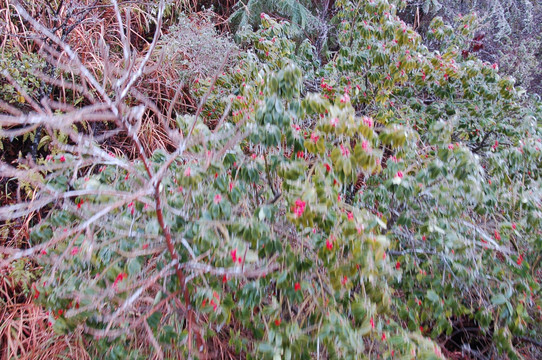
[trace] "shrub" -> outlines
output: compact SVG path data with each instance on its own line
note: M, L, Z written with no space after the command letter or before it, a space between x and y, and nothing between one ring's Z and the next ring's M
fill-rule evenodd
M32 249L5 249L4 265L23 256L33 256L45 270L34 291L39 303L50 310L52 327L61 334L81 331L94 338L93 351L105 358L146 358L153 350L160 358L212 354L222 348L216 342L227 338L229 351L251 358L362 358L406 356L420 358L443 358L435 339L448 339L468 320L487 338L489 351L520 359L513 342L519 336L535 336L540 287L534 275L540 264L540 132L538 123L540 104L526 97L509 78L500 76L496 66L472 58L464 59L456 42L444 41L441 51L430 51L421 43L419 35L396 17L398 2L381 0L355 2L336 0L339 50L328 64L320 65L309 42L295 42L296 33L290 24L261 13L261 28L254 32L245 29L237 35L248 49L234 56L232 68L225 71L226 58L209 78L193 80L200 103L195 114L178 114L169 135L177 150L158 150L147 156L137 132L145 107L128 101L132 88L128 81L109 97L98 84L117 80L91 82L101 102L55 117L36 117L48 126L66 132L76 145L59 145L60 152L27 171L2 164L2 171L32 183L39 191L33 203L0 208L0 220L45 207L48 215L31 233ZM119 131L127 134L140 155L133 160L105 152L90 136L74 134L66 124L86 118L74 114L86 114L87 119L113 119ZM469 35L463 23L455 30L436 19L430 30L439 39ZM304 83L318 81L320 93L305 92ZM137 80L137 68L124 77ZM482 351L465 343L464 351ZM18 117L2 117L7 124Z

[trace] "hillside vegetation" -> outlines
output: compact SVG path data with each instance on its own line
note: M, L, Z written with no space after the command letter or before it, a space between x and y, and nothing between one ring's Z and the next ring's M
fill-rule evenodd
M0 207L0 358L155 359L540 359L542 355L542 231L542 103L530 81L538 75L532 67L521 73L530 90L517 86L511 69L473 50L479 40L480 18L471 12L446 21L435 15L422 26L411 2L395 0L236 0L119 2L115 0L7 1L1 10L0 111L0 182L4 190Z

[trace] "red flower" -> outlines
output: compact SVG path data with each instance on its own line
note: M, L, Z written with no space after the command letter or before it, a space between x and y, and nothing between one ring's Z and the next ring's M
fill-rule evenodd
M114 282L113 286L116 287L117 284L122 281L126 278L127 278L127 274L125 273L121 273L119 274L118 274Z
M350 211L347 215L349 221L352 221L353 219L354 218L352 213Z
M420 330L423 334L424 329L423 326L420 326Z
M398 171L396 175L396 177L401 178L403 178L404 175L403 175L402 171Z
M35 299L39 298L40 293L36 287L35 282L32 286L33 289L35 293L34 297Z
M343 286L347 283L348 279L346 275L344 275L342 281L341 279L341 283Z
M274 322L274 324L278 327L281 323L281 319L276 319Z
M318 142L319 138L319 136L314 133L312 133L310 137L313 142L316 143Z
M307 202L300 200L302 199L297 199L294 206L293 211L296 217L300 218L305 209L306 203Z
M375 327L375 325L372 317L370 320L371 327L374 329Z
M326 242L326 246L328 250L332 250L333 246L333 243L329 240L331 239L327 239Z
M233 249L235 250L232 250L230 254L231 254L232 260L235 263L237 261L237 257L236 252L237 254L237 249Z
M297 281L294 285L294 289L296 292L300 290L301 288L299 281L298 283Z
M79 248L77 247L73 247L71 251L71 255L73 256L77 255L78 251L79 253Z
M399 261L397 261L396 264L396 269L399 270L401 265Z
M385 341L386 340L386 336L385 333L382 333L382 341Z
M497 241L501 240L501 237L498 231L496 230L495 229L494 236L495 234L495 238Z
M512 223L512 227L515 231L516 227L516 223Z
M222 279L222 282L225 283L227 282L227 277L225 274Z
M331 170L331 168L329 164L325 163L324 165L326 169L327 172L330 172Z
M63 156L60 157L60 162L65 162L65 157Z
M423 242L424 241L426 241L426 237L424 234L422 237Z

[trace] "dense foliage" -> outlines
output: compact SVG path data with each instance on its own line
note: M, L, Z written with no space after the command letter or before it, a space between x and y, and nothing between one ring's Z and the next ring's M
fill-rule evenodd
M195 113L177 111L168 131L183 134L176 150L157 149L148 157L142 152L135 158L109 153L97 141L74 144L61 136L48 157L38 160L39 178L25 179L31 184L40 183L33 201L47 203L47 216L31 230L30 243L43 272L33 288L35 300L49 311L50 325L59 333L83 332L90 338L93 351L103 358L146 358L153 351L169 357L207 354L213 338L226 339L231 352L251 358L375 358L445 358L437 341L448 351L461 334L457 349L473 356L506 356L511 359L523 358L517 350L518 337L536 338L540 328L542 298L538 281L542 250L540 170L542 163L541 104L498 71L498 66L461 53L472 40L473 15L458 18L453 27L435 17L428 31L439 50L428 50L418 33L396 16L406 3L389 0L336 1L334 7L332 40L339 49L322 57L308 39L300 39L299 26L261 12L257 29L241 26L251 22L243 16L235 36L238 49L216 34L214 41L228 52L223 64L194 64L174 56L176 35L195 25L182 16L158 49L172 52L170 67L181 66L195 96L204 106ZM214 36L209 27L185 47L185 54L205 54L203 43ZM130 126L115 124L138 144ZM122 101L133 106L142 100L133 94ZM471 324L477 333L470 342L465 324ZM148 332L151 339L146 348L139 345Z

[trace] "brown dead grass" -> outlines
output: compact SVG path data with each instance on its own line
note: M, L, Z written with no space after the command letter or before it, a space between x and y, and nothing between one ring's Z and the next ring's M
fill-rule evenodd
M91 358L86 350L82 340L81 334L75 333L68 336L57 335L49 325L49 316L43 308L33 303L30 294L26 294L21 285L16 283L9 273L5 271L0 274L0 360L17 359L31 360L57 358L63 356L73 359L87 359ZM36 269L29 269L29 271L36 271Z

